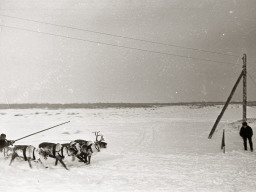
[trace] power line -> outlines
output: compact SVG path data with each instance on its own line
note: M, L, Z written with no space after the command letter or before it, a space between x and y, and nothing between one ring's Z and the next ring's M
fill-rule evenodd
M236 64L229 62L216 61L214 60L200 58L188 56L173 54L164 52L148 50L147 49L143 49L132 47L130 47L118 45L96 41L79 38L72 37L63 35L59 35L51 33L38 31L28 29L24 28L16 27L12 26L2 25L0 23L0 26L13 29L25 31L36 33L49 35L52 36L65 38L75 40L87 42L92 43L100 44L109 46L122 48L127 49L140 51L154 53L163 55L167 55L171 56L184 58L191 59L199 60L204 61L217 63L231 65L236 65Z
M51 33L44 32L38 31L22 28L12 26L2 25L0 23L0 26L4 27L9 28L20 30L27 31L31 32L36 33L44 34L52 36L61 37L69 39L83 41L92 43L101 44L114 47L118 47L128 49L140 51L149 52L159 54L172 56L185 58L189 59L193 59L205 61L217 63L227 64L232 65L234 65L234 63L218 61L207 59L200 58L187 56L180 55L168 53L156 51L149 50L137 48L124 46L116 45L113 44L96 41L89 40L80 38L70 37L71 36L58 35Z
M202 49L187 47L182 46L178 45L164 43L153 41L142 39L130 37L126 36L118 35L107 33L91 30L83 29L75 27L71 27L69 26L56 24L40 21L38 21L30 19L22 18L13 16L5 15L0 14L0 16L5 17L22 20L33 22L50 25L60 27L67 28L75 30L87 32L99 34L104 35L121 38L138 41L161 45L172 47L187 49L191 50L198 51L215 54L230 56L235 57L240 57L236 55L219 52L211 51Z

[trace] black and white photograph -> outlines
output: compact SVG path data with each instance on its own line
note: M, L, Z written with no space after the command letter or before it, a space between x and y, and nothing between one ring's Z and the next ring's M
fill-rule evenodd
M73 0L0 0L0 186L0 191L13 192L187 192L256 192L256 126L256 1L250 0Z

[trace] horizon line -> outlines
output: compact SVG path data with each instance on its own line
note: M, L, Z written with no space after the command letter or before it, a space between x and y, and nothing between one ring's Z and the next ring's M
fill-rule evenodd
M58 103L20 103L4 104L0 104L0 109L4 109L2 110L9 109L44 109L42 108L51 109L69 109L73 108L80 109L84 108L85 109L94 109L115 108L150 108L154 107L175 106L192 106L194 105L204 107L206 106L223 105L226 103L224 102L207 102L203 101L205 102L186 102L166 103L64 103L66 104ZM248 101L246 106L256 106L256 101ZM231 102L228 104L238 104L242 106L243 102L239 102L233 101L235 102Z
M205 103L226 103L226 101L190 101L186 102L86 102L81 102L63 103L46 103L48 102L40 103L33 102L31 103L0 103L0 105L70 105L74 104L79 105L83 105L100 104L182 104ZM233 103L243 103L243 101L231 101L230 104ZM247 103L255 103L256 101L247 101Z

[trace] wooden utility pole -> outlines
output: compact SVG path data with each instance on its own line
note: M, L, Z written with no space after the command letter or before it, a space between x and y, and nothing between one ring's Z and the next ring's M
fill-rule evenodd
M247 104L247 68L246 70L247 57L245 53L242 58L243 62L243 121L246 121L247 119L246 115L247 111L246 112Z
M243 69L233 88L222 110L219 116L218 116L216 121L208 137L210 140L216 128L227 107L241 79L243 76L243 121L246 121L247 119L246 115L247 101L247 73L246 68L247 58L246 54L243 54L242 61L243 59Z
M223 108L219 116L218 116L216 121L208 137L208 139L211 139L212 136L215 131L216 128L224 113L227 107L230 102L233 95L240 81L244 74L244 71L242 71L233 88Z

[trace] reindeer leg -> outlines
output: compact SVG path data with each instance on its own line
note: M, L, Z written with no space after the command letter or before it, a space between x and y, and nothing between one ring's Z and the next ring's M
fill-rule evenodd
M15 151L12 155L11 160L9 164L10 167L11 165L11 164L14 160L17 156L18 158L18 155Z
M29 164L30 168L32 168L31 159L29 157L27 160Z
M81 161L83 161L83 159L80 154L75 156Z
M85 161L86 164L88 162L87 158L88 160L88 154L85 153L83 154Z
M87 165L90 164L91 158L91 156L88 156L88 160Z
M87 160L83 158L83 156L84 155L80 154L76 156L78 159L85 163L87 162Z
M58 159L56 158L55 165L56 167L58 163Z
M88 162L87 157L88 159L88 155L84 153L83 156L84 160L84 164L85 162L87 165Z
M7 148L5 148L7 147L3 148L3 152L5 159L7 156Z
M82 162L87 163L87 160L88 154L87 154L83 152L81 153L81 157L82 157L84 161Z
M68 169L65 164L62 160L62 158L58 156L56 156L56 159L58 159L65 169L68 170Z
M41 160L42 159L38 159L38 160L40 163L44 168L48 168L49 167L45 166Z

